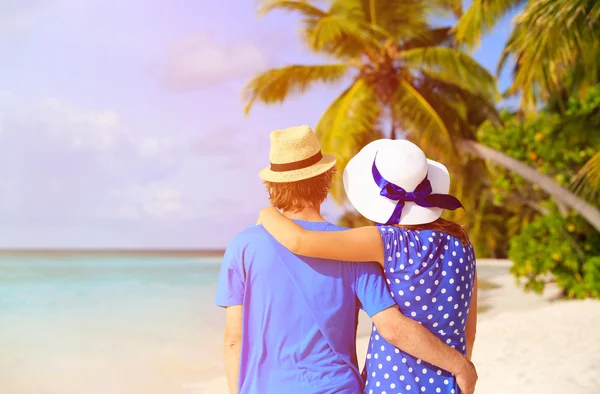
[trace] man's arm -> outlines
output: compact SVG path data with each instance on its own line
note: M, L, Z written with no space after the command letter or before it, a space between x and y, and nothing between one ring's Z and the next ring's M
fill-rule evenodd
M237 394L239 390L240 367L241 357L242 320L245 286L245 271L243 265L242 245L240 239L236 237L227 247L221 266L219 279L215 301L216 305L226 308L226 324L224 334L224 358L229 389L229 394Z
M397 307L391 307L374 315L372 319L380 335L386 340L403 351L452 373L456 376L457 382L463 394L473 394L477 377L474 366L467 358L443 342L419 323L403 315Z
M243 310L242 305L238 305L228 307L226 308L226 321L224 337L224 357L228 384L229 394L237 394L239 391L239 381L242 332L242 320Z

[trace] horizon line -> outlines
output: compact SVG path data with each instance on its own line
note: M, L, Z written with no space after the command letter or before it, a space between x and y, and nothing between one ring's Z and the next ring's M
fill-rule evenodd
M123 254L140 253L146 254L150 253L163 254L173 253L182 254L199 254L203 255L216 254L223 254L226 250L223 248L210 248L205 249L193 248L162 248L158 249L154 248L0 248L0 254L8 254L12 253L21 254L46 253L50 254L67 253L95 253L99 254L104 253L119 253Z

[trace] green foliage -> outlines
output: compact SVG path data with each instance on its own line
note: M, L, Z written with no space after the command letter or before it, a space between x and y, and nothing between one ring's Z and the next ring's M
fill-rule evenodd
M460 18L455 28L457 41L471 47L479 45L482 35L490 31L501 18L511 10L527 2L527 0L473 0L470 7Z
M515 17L512 32L504 49L498 67L499 74L509 58L516 59L513 71L513 83L506 94L521 96L521 108L529 112L533 112L538 109L539 103L551 101L552 97L563 93L574 94L584 93L584 87L600 82L600 6L597 0L474 0L469 8L459 20L455 28L456 41L469 47L478 45L483 34L490 31L511 9L524 6L523 10Z
M522 93L521 108L532 111L536 109L540 100L546 100L553 94L557 94L566 88L572 93L577 94L581 88L598 82L598 70L600 66L600 52L598 48L600 44L600 8L596 0L537 0L529 2L526 8L517 16L515 26L505 48L498 68L501 69L509 55L514 57L518 60L514 68L513 82L508 94ZM569 82L569 87L565 83L569 76L574 76Z
M478 208L468 220L473 224L473 242L479 255L496 254L508 246L508 256L514 263L512 271L517 277L525 279L525 289L540 292L549 280L555 280L566 296L573 298L600 297L600 234L579 216L572 215L564 208L560 207L536 186L501 167L489 164L489 183L481 189ZM567 100L564 112L549 109L524 117L506 112L501 114L504 125L503 130L488 123L479 129L477 136L479 141L492 148L507 154L551 177L560 185L567 188L577 180L582 168L592 166L600 150L600 131L594 113L600 106L600 85L590 88L584 100L573 97ZM590 203L599 207L600 201L589 199Z
M573 183L576 192L592 200L597 198L600 192L600 151L595 153L585 165L581 169L578 173Z
M346 199L341 174L350 159L357 153L360 148L373 140L380 138L381 134L376 132L381 109L377 104L375 93L364 81L358 80L332 103L322 116L316 128L316 133L320 137L323 150L327 152L335 152L338 175L334 180L332 195L336 202L340 203Z
M589 144L592 148L597 145L597 142L600 138L600 84L590 88L587 95L584 100L578 101L572 99L568 101L568 109L555 129L555 133L561 133L568 134L573 141ZM576 192L591 201L596 201L600 193L600 150L596 149L596 151L586 163L579 171L573 182L573 187Z
M494 79L485 68L468 55L451 48L432 46L434 47L416 48L410 49L401 52L398 56L407 66L440 80L446 81L467 91L485 98L490 102L496 102L499 98Z
M529 165L542 173L551 177L561 186L568 187L576 181L582 168L593 167L595 158L600 150L600 123L580 122L581 118L600 109L600 84L590 89L587 96L582 100L574 98L568 100L568 107L564 115L548 109L524 118L505 112L501 114L505 129L500 129L488 124L480 129L477 136L480 142L492 148L503 152ZM498 167L491 166L493 177L492 188L494 192L494 206L517 200L530 206L538 204L547 198L535 184L531 184L518 176Z
M567 106L563 113L550 108L525 117L507 112L501 113L502 127L486 123L478 130L476 138L485 145L517 159L554 179L558 184L566 188L574 184L588 191L587 196L592 196L593 183L577 181L583 170L593 166L600 150L600 128L595 113L600 107L600 86L593 86L583 100L573 97L565 101ZM541 215L547 214L554 205L553 201L538 186L499 166L488 163L486 171L478 169L479 163L471 160L464 164L461 176L464 186L453 184L453 191L469 209L448 215L450 219L468 224L469 234L478 256L495 257L506 257L510 238L520 234L524 228ZM589 202L598 206L599 200L590 197ZM470 193L462 192L461 187L469 187ZM562 213L567 210L561 207Z
M539 293L543 291L546 284L552 277L563 291L565 296L572 298L600 298L600 234L579 217L571 216L564 218L554 210L550 215L541 216L525 226L519 235L511 239L509 257L513 262L511 272L517 277L525 280L524 285L525 289Z
M329 83L337 81L343 78L346 74L348 70L348 66L344 64L329 64L327 65L293 65L267 71L253 79L246 87L244 93L248 100L245 110L247 114L256 100L259 100L267 104L281 102L292 93L303 93L316 83Z

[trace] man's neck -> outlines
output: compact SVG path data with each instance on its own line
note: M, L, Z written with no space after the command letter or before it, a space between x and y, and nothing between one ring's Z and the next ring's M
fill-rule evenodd
M319 208L306 208L296 211L283 211L283 215L291 219L301 220L313 222L325 222L326 220L322 218Z

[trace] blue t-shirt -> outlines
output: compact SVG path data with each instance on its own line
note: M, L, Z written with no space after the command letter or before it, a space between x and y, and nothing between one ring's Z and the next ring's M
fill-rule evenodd
M241 394L269 394L273 393L304 394L355 394L363 391L363 382L357 365L355 344L358 308L363 308L370 317L395 304L384 281L381 268L375 263L355 263L308 258L294 255L277 242L262 226L254 226L247 229L233 239L226 251L221 270L215 303L219 306L243 305L243 327L239 389ZM306 229L320 231L339 231L345 229L325 222L295 221Z

